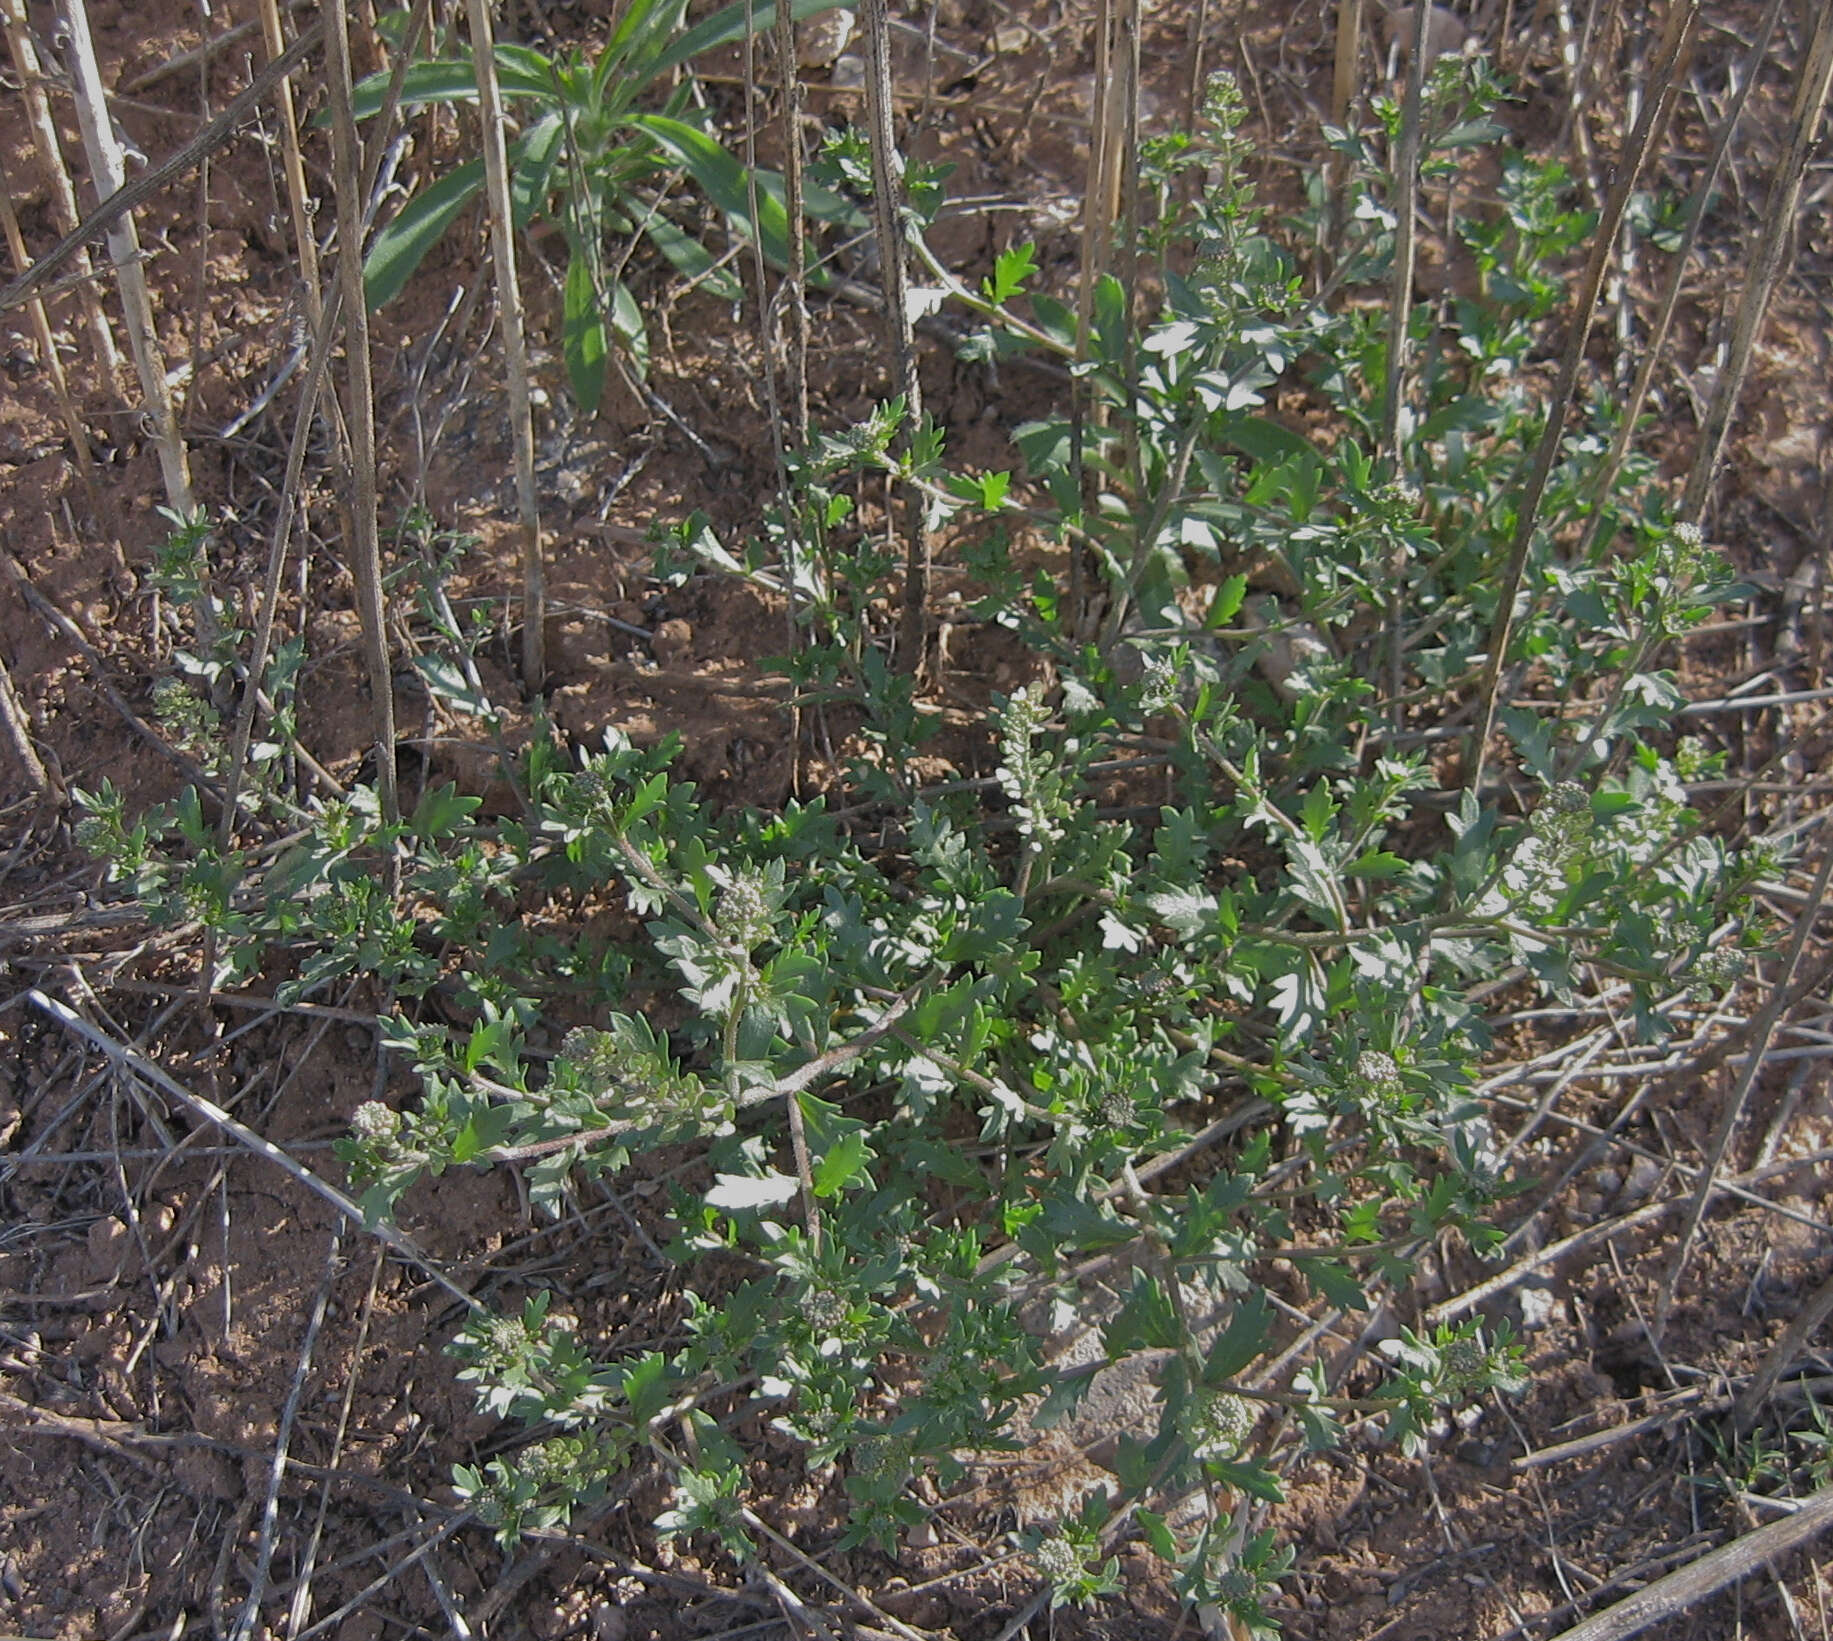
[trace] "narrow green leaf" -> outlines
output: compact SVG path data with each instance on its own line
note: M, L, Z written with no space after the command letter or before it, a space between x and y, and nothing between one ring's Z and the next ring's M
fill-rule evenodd
M1243 604L1248 583L1246 573L1239 573L1229 577L1217 587L1204 622L1205 627L1212 630L1225 624L1238 613Z
M622 342L640 381L647 378L649 359L649 343L643 314L634 296L623 282L614 280L610 288L612 325Z
M473 715L488 716L493 710L490 702L471 687L462 670L449 657L433 654L424 654L413 658L413 665L431 691L443 701Z
M595 414L602 399L606 353L604 328L587 258L576 250L570 260L565 284L563 319L564 353L569 379L576 401L588 415Z
M1286 1499L1277 1477L1261 1466L1221 1461L1206 1461L1204 1468L1209 1474L1242 1492L1270 1503L1281 1503Z
M654 73L658 78L703 52L741 40L746 32L746 9L741 0L718 11L682 35L656 60ZM800 20L836 9L854 9L851 0L793 0L790 10L792 19ZM768 34L774 25L776 6L769 0L757 0L750 8L752 33Z
M418 192L395 218L374 237L364 268L366 303L373 312L398 294L430 250L482 186L485 167L481 158L465 163L433 185Z
M543 207L563 144L564 123L561 115L556 112L545 115L509 148L511 210L512 222L517 229L525 229Z
M786 265L788 238L787 215L781 199L781 179L759 174L756 187L757 219L753 220L751 191L744 166L714 138L681 120L653 114L632 115L631 123L646 133L681 165L741 234L761 243L767 258L780 267Z

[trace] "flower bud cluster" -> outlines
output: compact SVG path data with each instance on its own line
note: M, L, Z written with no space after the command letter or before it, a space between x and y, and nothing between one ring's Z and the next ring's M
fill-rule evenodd
M1031 851L1037 854L1063 837L1068 809L1059 792L1060 780L1048 755L1039 752L1031 743L1049 722L1050 714L1044 703L1042 686L1034 682L1010 696L1002 714L1002 761L994 776L1012 803L1014 815Z

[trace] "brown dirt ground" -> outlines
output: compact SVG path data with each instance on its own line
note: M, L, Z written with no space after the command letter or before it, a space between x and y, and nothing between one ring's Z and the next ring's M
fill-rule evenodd
M308 1619L348 1641L427 1632L629 1639L783 1634L774 1599L727 1564L654 1543L660 1483L640 1474L570 1541L536 1543L507 1564L482 1531L463 1526L404 1564L451 1517L450 1465L489 1454L493 1437L441 1352L459 1318L440 1292L338 1228L317 1198L104 1065L18 994L43 984L325 1173L352 1109L400 1074L379 1061L367 989L290 1017L190 1006L178 938L109 921L63 810L34 806L20 785L0 812L0 953L7 965L0 1056L0 1628L65 1641L229 1634L253 1575L282 1404L300 1394L257 1634L290 1635L285 1603L311 1561ZM1674 1215L1603 1238L1492 1308L1528 1325L1532 1390L1485 1406L1422 1464L1365 1442L1293 1465L1289 1501L1269 1517L1299 1556L1282 1621L1305 1641L1544 1637L1775 1514L1750 1489L1729 1497L1694 1405L1750 1369L1829 1270L1825 1162L1812 1162L1711 1214L1659 1357L1639 1328L1673 1250ZM703 447L624 394L590 427L573 426L556 383L539 439L551 564L553 716L581 743L615 723L641 740L680 732L689 773L717 801L770 804L826 778L819 752L791 746L767 696L727 692L779 647L781 614L744 589L706 578L666 592L648 579L644 527L700 506L732 536L754 521L772 472L754 337L733 315L648 273L640 287L657 335L655 385ZM181 777L106 697L105 680L143 717L171 642L139 577L164 529L154 453L73 339L66 364L102 462L92 493L80 485L24 314L0 315L0 540L94 648L87 658L0 589L0 645L45 760L69 787L112 779L136 805L171 796ZM193 365L180 393L200 497L231 512L218 578L246 594L260 577L294 394L224 438L285 356L299 300L265 141L249 135L210 163L204 225L195 182L167 189L141 219L167 357ZM1020 237L1061 277L1073 266L1089 60L1083 10L943 0L928 145L958 165L952 190L1016 206L960 213L934 243L967 276ZM504 601L515 585L499 392L480 236L456 236L376 330L387 496L482 538L454 595ZM415 1190L400 1223L453 1277L499 1303L552 1287L602 1356L654 1342L680 1313L655 1163L559 1226L534 1226L509 1174L453 1175ZM1784 677L1796 689L1825 683L1817 604L1829 545L1827 212L1812 211L1765 343L1721 506L1719 535L1772 591L1802 570L1812 597ZM1043 1450L987 1467L940 1512L943 1534L900 1555L824 1558L897 1620L966 1641L1000 1638L1035 1588L1022 1563L998 1560L1004 1538L1097 1474L1082 1454ZM1330 16L1262 1L1209 7L1208 58L1240 71L1261 125L1269 193L1289 200L1329 85ZM1524 1236L1544 1243L1679 1191L1732 1083L1722 1068L1653 1084L1623 1136L1655 1160L1612 1149L1546 1202ZM345 778L362 758L366 707L333 498L324 479L288 617L310 640L301 717L316 758ZM1695 372L1710 362L1785 105L1777 67L1759 93L1756 128L1683 310L1675 356ZM1802 1552L1646 1634L1699 1640L1829 1634L1821 1556ZM1005 466L1004 434L1056 389L1040 375L965 371L930 345L924 384L961 460ZM177 0L98 0L90 14L107 80L120 87L244 17L241 1L207 21ZM1823 1061L1804 1057L1762 1079L1733 1161L1812 1155L1833 1138ZM246 41L122 100L119 123L146 154L166 154L247 78ZM816 316L816 415L847 420L890 389L875 321L839 304ZM1158 1574L1129 1554L1122 1598L1036 1622L1030 1633L1123 1638L1192 1633ZM1812 708L1728 716L1718 728L1736 770L1760 765L1793 732L1783 784L1822 769L1826 726ZM783 1456L755 1478L777 1524L815 1554L834 1536L834 1492ZM1546 6L1510 42L1533 93L1516 116L1527 143L1556 141L1562 82ZM1716 633L1688 653L1689 684L1705 696L1778 665L1770 626ZM33 249L56 239L10 79L0 90L0 159ZM1025 658L970 630L950 650L967 698L1012 685ZM1187 59L1182 11L1152 21L1148 102L1174 115ZM1698 83L1716 87L1756 8L1714 7ZM603 29L603 0L528 5L520 25L584 39ZM1685 464L1693 414L1679 373L1662 381L1666 461ZM1401 1320L1484 1275L1449 1248ZM1561 1111L1607 1123L1630 1089L1577 1084ZM472 749L435 746L430 769L487 787L490 765ZM1529 1158L1551 1180L1573 1154L1569 1130L1546 1128ZM957 736L932 772L982 773L985 748ZM1690 159L1703 149L1705 91L1669 145ZM507 647L485 665L495 698L514 703ZM60 338L82 337L68 294L51 305ZM838 119L849 97L817 85L814 113ZM1545 1465L1528 1457L1591 1435L1598 1442ZM1787 792L1745 800L1781 814Z

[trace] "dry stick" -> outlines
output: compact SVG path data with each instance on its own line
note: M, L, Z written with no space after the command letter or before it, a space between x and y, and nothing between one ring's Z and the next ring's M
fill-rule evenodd
M176 421L132 211L116 216L107 229L108 246L125 315L129 347L152 423L167 499L172 509L188 521L194 512L188 456ZM98 203L123 186L126 162L115 134L90 34L84 0L64 0L67 45L78 116ZM205 589L194 604L201 641L213 642L217 624L209 593Z
M1807 1345L1815 1332L1833 1313L1833 1278L1828 1278L1803 1307L1786 1331L1765 1356L1758 1370L1738 1397L1733 1409L1733 1423L1739 1434L1747 1433L1760 1415L1763 1403L1781 1375Z
M374 402L363 279L359 146L354 123L346 0L331 0L326 21L326 77L330 94L341 293L345 312L347 423L350 431L348 516L352 527L352 559L371 692L378 792L384 821L391 826L399 819L393 684L388 655L379 538Z
M1414 275L1417 253L1416 213L1418 206L1422 110L1427 35L1434 8L1423 0L1414 5L1397 165L1396 236L1390 302L1382 425L1382 459L1393 479L1405 478L1405 466L1401 422L1410 357ZM1405 601L1404 594L1405 546L1397 543L1389 561L1386 621L1388 632L1388 692L1395 728L1402 726L1404 711L1398 700L1404 691Z
M1734 325L1727 361L1716 383L1696 459L1683 496L1682 515L1697 522L1701 519L1721 461L1732 418L1796 221L1805 173L1833 81L1833 7L1817 6L1817 23L1791 114L1790 138L1776 170L1768 209Z
M1653 381L1654 372L1664 355L1667 339L1706 213L1742 112L1762 67L1785 0L1770 0L1755 41L1735 75L1731 103L1717 130L1702 178L1693 196L1693 207L1674 258L1659 314L1648 341L1622 420L1592 490L1592 504L1600 515L1589 547L1594 554L1600 547L1609 522L1602 512L1628 450Z
M320 22L305 30L281 57L272 62L199 133L168 158L143 171L109 195L21 277L0 289L0 312L19 306L50 282L60 269L73 260L80 262L84 282L90 280L84 250L88 243L106 232L112 223L200 164L205 157L231 142L243 118L263 101L269 92L297 67L322 40L325 26ZM16 4L18 0L0 0L0 9Z
M61 783L53 782L30 739L25 712L17 695L4 659L0 657L0 727L28 782L41 798L62 800Z
M42 69L28 29L23 0L0 0L0 10L42 172L49 186L52 218L61 235L76 231L79 216L76 197L64 163L45 91ZM82 279L79 300L105 390L111 400L121 400L120 364L113 333L94 287L90 262L80 240L72 252L78 259Z
M39 352L51 379L51 385L75 453L79 475L94 511L93 464L88 434L70 394L68 382L47 313L41 300L33 298L28 305ZM30 258L12 201L10 187L4 168L0 165L0 225L4 230L9 252L18 271L22 273L30 266Z
M322 296L316 239L310 210L290 78L282 76L276 88L276 109L282 142L282 166L308 317L314 328L319 324ZM277 0L260 0L260 25L270 65L284 56L285 44Z
M1810 1542L1833 1524L1833 1488L1824 1488L1807 1498L1793 1514L1745 1535L1666 1576L1560 1635L1555 1641L1625 1641L1651 1625L1684 1612L1724 1586Z
M341 289L333 288L327 301L322 293L309 213L304 207L304 178L302 168L296 181L300 193L294 211L295 233L300 236L302 277L312 326L311 363L299 400L256 619L254 646L247 668L247 688L239 708L231 744L227 779L228 797L219 840L227 847L258 706L268 705L258 689L271 648L274 623L312 422L318 409L342 300ZM430 0L417 0L378 118L378 130L388 130L396 112L407 63L430 22ZM348 451L348 436L334 398L329 401L330 432L340 451ZM381 162L382 144L378 142L363 176L362 198L371 197ZM295 750L329 792L341 797L342 789L302 747ZM280 81L286 108L291 109L290 95L284 80ZM289 167L289 196L296 185ZM295 142L292 159L299 158Z
M1357 86L1364 15L1364 0L1339 0L1331 104L1331 125L1346 132ZM1332 262L1340 255L1348 218L1346 193L1351 166L1347 156L1333 151L1327 162L1326 176L1329 199L1326 249Z
M0 547L0 573L8 577L29 606L72 645L88 664L95 686L127 724L153 748L173 764L185 780L216 801L221 801L218 789L194 762L175 749L137 715L110 681L102 658L83 636L72 620L33 585L27 573L10 552Z
M1791 988L1814 924L1833 877L1833 810L1828 810L1820 822L1823 857L1794 930L1779 974L1751 1033L1748 1054L1713 1137L1677 1251L1658 1298L1654 1327L1657 1339L1663 1333L1691 1247L1714 1191L1733 1131L1763 1065L1772 1037L1791 999Z
M1539 509L1562 440L1566 418L1575 392L1609 259L1636 184L1658 132L1662 112L1671 106L1668 90L1690 52L1699 22L1700 0L1686 0L1669 17L1653 82L1659 91L1649 97L1624 147L1613 187L1594 237L1557 381L1549 403L1547 424L1517 510L1516 530L1499 593L1479 697L1480 707L1466 760L1469 786L1480 789L1489 738L1493 732L1499 687L1515 625L1514 610L1538 520Z
M488 204L507 382L523 567L523 683L530 695L539 691L545 678L545 588L539 512L535 481L531 402L522 306L519 289L504 134L504 117L496 70L493 33L487 0L467 0L474 72L478 90Z
M788 262L784 284L790 319L788 408L790 436L798 449L807 446L810 435L808 368L810 324L806 295L806 228L804 218L803 154L800 115L803 103L791 5L777 5L773 34L781 82ZM796 578L790 577L792 610Z
M350 1365L331 1443L328 1468L336 1471L340 1462L369 1333L385 1252L377 1247L355 1341L348 1358ZM318 1507L303 1553L296 1558L301 1569L292 1589L287 1622L287 1641L292 1641L308 1621L312 1583L317 1571L317 1559L333 1490L328 1486L319 1492Z
M340 1230L334 1226L328 1247L325 1272L310 1311L289 1391L280 1415L266 1494L263 1503L257 1553L249 1591L230 1634L230 1641L246 1641L253 1629L267 1585L275 1543L280 1488L287 1466L287 1448L338 1268L341 1240Z
M1396 232L1388 324L1386 377L1383 398L1381 455L1394 476L1402 472L1401 419L1410 349L1410 327L1417 246L1415 216L1418 207L1422 109L1426 42L1432 7L1421 3L1413 8L1412 31L1397 160Z
M874 228L884 284L886 321L893 353L893 378L905 412L894 446L899 454L907 453L923 413L908 292L904 219L904 167L895 147L890 52L890 27L886 0L862 0L861 9L866 57L866 106L872 163ZM898 482L893 488L902 494L906 543L906 569L897 663L900 672L913 675L921 670L925 640L930 554L925 503L916 485Z
M273 1162L355 1225L365 1229L403 1259L417 1267L471 1311L483 1308L478 1301L443 1273L405 1234L386 1222L368 1223L361 1208L351 1198L211 1101L187 1089L146 1056L95 1028L62 1002L33 987L24 998L106 1055L112 1063L128 1070L180 1102L198 1118L217 1127L251 1151Z
M782 3L776 8L773 32L782 99L787 268L778 298L788 303L790 326L787 352L789 440L798 451L808 448L811 436L808 367L810 321L806 293L807 258L801 120L803 99L792 7ZM787 592L785 618L788 652L792 658L801 650L800 613L801 579L796 562L803 549L802 528L785 468L780 468ZM792 795L800 796L802 722L800 705L788 706ZM770 323L762 307L763 280L760 272L760 317L764 324L765 361L772 359ZM751 45L748 31L746 56L747 98L751 95ZM748 153L755 124L747 112L746 128ZM766 371L766 386L771 389L773 372ZM777 409L773 388L770 404L775 417ZM756 167L750 166L753 187Z

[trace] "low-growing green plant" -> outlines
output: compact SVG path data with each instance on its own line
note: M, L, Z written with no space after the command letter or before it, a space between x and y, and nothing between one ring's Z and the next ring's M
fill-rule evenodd
M611 255L611 236L646 237L677 270L736 300L737 282L700 240L670 217L650 185L674 168L689 174L744 238L757 241L779 266L786 260L788 237L781 177L761 170L752 175L709 130L685 71L697 57L744 37L747 27L767 35L776 8L772 0L742 0L687 28L688 0L631 0L596 54L573 48L554 54L503 42L494 51L501 96L512 116L527 122L508 146L512 214L518 229L544 221L563 232L568 253L564 287L564 344L570 382L581 407L592 412L601 400L606 353L614 335L642 370L649 348L641 309L621 275L624 258ZM374 238L365 266L366 293L373 308L390 301L484 185L482 157L465 161L422 189ZM413 63L405 70L401 106L475 104L478 93L469 51L462 50ZM379 72L354 89L356 117L371 118L383 105L391 75ZM840 218L851 214L844 202L817 188L808 194L810 209ZM843 0L790 0L797 19L828 11Z
M663 574L737 573L792 603L802 643L784 666L805 704L852 711L867 744L845 816L823 799L720 814L618 730L582 750L537 735L519 770L523 809L493 822L448 784L394 828L361 793L214 904L190 874L223 866L183 806L129 823L116 796L92 799L87 839L155 905L216 917L227 963L289 953L286 996L361 972L395 1002L389 1041L421 1083L416 1102L363 1104L342 1151L367 1213L385 1217L415 1181L453 1167L520 1166L537 1207L555 1214L587 1183L663 1152L682 1298L644 1355L600 1361L574 1321L540 1294L511 1316L475 1316L452 1346L484 1409L526 1427L529 1443L457 1474L469 1506L504 1538L566 1521L645 1455L671 1480L657 1530L758 1557L763 1516L740 1432L768 1427L845 1496L844 1545L890 1546L932 1511L913 1479L952 1487L974 1456L1071 1416L1102 1366L1144 1356L1155 1366L1155 1416L1116 1438L1111 1485L1018 1540L1054 1603L1097 1601L1114 1588L1121 1540L1143 1538L1189 1602L1270 1635L1269 1597L1291 1556L1257 1517L1294 1453L1368 1434L1415 1454L1456 1408L1522 1383L1508 1328L1476 1320L1397 1335L1353 1392L1294 1343L1296 1310L1360 1312L1407 1284L1423 1251L1453 1234L1482 1255L1500 1246L1499 1206L1524 1184L1506 1169L1478 1083L1498 977L1527 994L1569 999L1604 977L1625 989L1624 1027L1659 1041L1699 984L1734 985L1767 852L1739 852L1705 831L1684 793L1709 754L1672 737L1667 645L1734 589L1724 566L1631 469L1608 498L1623 524L1592 557L1563 555L1594 454L1585 432L1533 563L1539 614L1522 628L1505 781L1473 790L1430 762L1434 733L1471 706L1509 501L1536 412L1512 326L1530 279L1478 301L1469 349L1445 349L1391 472L1375 454L1383 330L1307 297L1299 268L1246 189L1238 93L1214 83L1205 146L1165 151L1209 178L1186 214L1161 226L1162 306L1140 318L1114 280L1096 291L1088 384L1109 415L1077 440L1065 418L1019 429L1027 478L950 473L941 432L926 423L897 454L898 404L793 456L790 507L735 551L695 518L666 534ZM982 722L988 778L917 789L898 765L932 716L908 675L888 665L898 559L861 520L863 490L889 470L922 486L983 589L971 612L1032 644L1041 676L995 701ZM1069 310L1036 292L1029 250L1011 251L976 295L983 355L1054 343ZM1016 567L1009 533L1023 527L1093 555L1108 603L1096 635L1071 618L1056 578ZM561 910L581 894L616 896L642 934L598 950L559 934ZM1073 1373L1051 1367L1050 1336L1078 1322L1099 1333L1103 1360ZM1328 435L1300 433L1266 409L1277 383L1330 415ZM1566 243L1499 236L1517 276ZM437 982L469 1028L426 1022L414 1002ZM1172 1506L1195 1493L1208 1506L1196 1526Z

